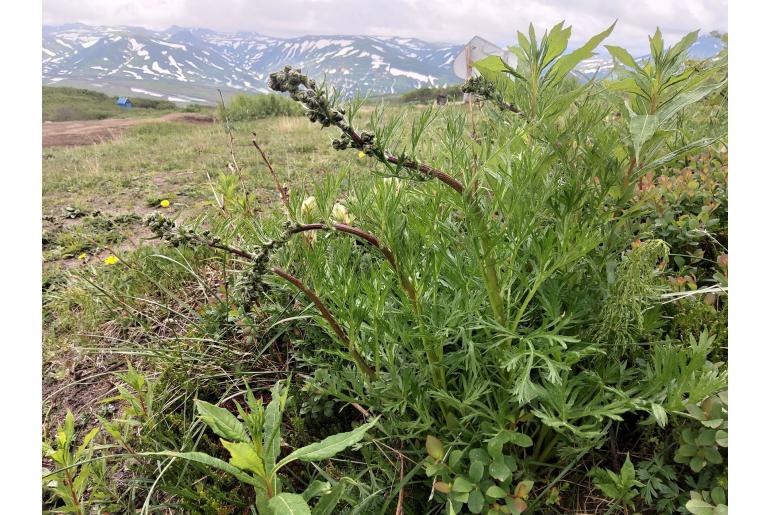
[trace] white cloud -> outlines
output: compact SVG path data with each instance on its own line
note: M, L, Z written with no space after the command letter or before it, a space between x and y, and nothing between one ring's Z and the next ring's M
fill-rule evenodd
M546 0L526 2L454 0L371 0L364 2L349 0L283 0L279 2L258 0L47 0L43 4L43 20L46 25L79 22L90 24L142 26L159 30L174 25L208 28L228 32L251 31L274 36L295 36L311 34L360 34L416 37L431 41L462 42L477 34L500 43L513 43L516 30L525 30L531 20L539 32L562 20L573 27L573 41L579 42L604 29L617 18L618 23L609 41L636 50L645 49L648 36L659 25L667 41L672 41L693 29L727 31L727 0L639 0L632 2L589 0Z

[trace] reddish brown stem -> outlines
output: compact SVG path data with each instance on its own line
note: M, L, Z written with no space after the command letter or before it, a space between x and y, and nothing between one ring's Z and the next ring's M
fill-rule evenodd
M345 224L337 223L332 223L330 228L361 238L380 251L401 280L403 286L413 303L416 302L416 294L413 286L409 280L402 272L398 266L394 255L388 247L381 243L379 239L362 229ZM302 232L317 230L328 230L330 226L320 223L307 224L300 225L289 231L294 234Z
M461 195L464 193L464 187L457 179L442 171L425 164L416 163L408 160L399 162L399 158L390 154L386 154L385 157L387 161L393 164L399 164L404 167L409 169L416 170L422 173L433 177L444 183Z
M393 164L399 164L404 167L412 170L416 170L439 180L453 189L462 196L464 191L464 187L457 179L442 171L425 164L421 164L408 160L399 162L399 158L386 151L383 156L387 161ZM363 139L351 128L345 131L359 147L363 145Z
M289 202L288 195L286 189L281 185L277 175L266 155L258 144L256 140L256 133L253 132L254 139L252 139L252 143L259 152L262 158L274 180L281 199L283 204L288 212L289 206Z
M375 378L375 372L366 363L361 355L351 344L350 340L329 311L315 292L304 284L299 279L278 267L273 267L271 271L289 282L309 297L324 318L331 326L333 330L338 337L347 347L353 359L362 371L371 378Z

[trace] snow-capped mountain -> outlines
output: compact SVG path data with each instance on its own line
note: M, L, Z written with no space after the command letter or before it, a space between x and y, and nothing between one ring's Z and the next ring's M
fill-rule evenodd
M441 86L459 81L452 72L450 65L463 46L434 44L412 38L357 36L308 36L285 39L269 37L254 33L223 34L204 29L172 28L162 32L132 27L99 27L74 24L43 27L42 62L44 84L95 88L113 94L150 96L180 102L212 102L218 97L217 87L226 94L267 92L266 82L268 74L288 64L297 67L317 78L325 76L334 87L346 94L361 92L373 95L397 93L420 87Z
M347 96L358 92L373 95L398 93L421 87L434 87L461 82L452 72L453 59L461 52L463 45L435 44L412 38L361 36L306 36L283 39L251 33L224 34L205 29L172 27L164 32L125 26L112 27L72 24L43 27L42 56L43 84L85 87L116 95L156 97L179 102L210 103L218 99L217 88L227 96L237 93L267 93L267 75L288 64L300 68L314 78L326 77L329 83ZM614 66L612 60L602 48L602 53L581 63L577 69L579 76L606 76ZM690 50L691 56L702 59L713 56L723 48L722 40L705 34L699 38Z

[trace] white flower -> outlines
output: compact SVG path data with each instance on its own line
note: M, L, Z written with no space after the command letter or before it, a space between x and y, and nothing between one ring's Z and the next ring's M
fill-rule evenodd
M352 218L347 208L343 204L339 203L335 203L332 210L332 217L336 222L351 225Z
M316 200L314 196L309 196L302 202L300 210L300 215L304 222L308 223L313 221L317 221L319 217L319 212Z
M394 177L387 177L383 179L383 182L386 187L395 189L396 193L400 191L402 183L401 179Z

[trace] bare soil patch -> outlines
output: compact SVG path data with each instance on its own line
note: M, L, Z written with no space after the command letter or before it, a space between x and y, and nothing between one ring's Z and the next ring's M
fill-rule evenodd
M127 128L142 124L166 122L181 122L199 124L213 123L213 116L190 113L171 113L160 117L151 118L114 119L58 122L44 122L42 127L43 137L43 147L62 146L76 146L96 144L119 137Z

